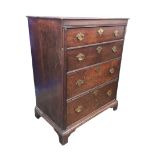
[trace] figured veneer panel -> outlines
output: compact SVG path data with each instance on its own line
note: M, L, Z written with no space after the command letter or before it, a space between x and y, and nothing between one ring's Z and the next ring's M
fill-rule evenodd
M121 62L120 59L114 59L116 60L109 61L101 64L95 65L95 66L80 70L67 74L67 98L70 98L89 89L106 82L114 79L118 77L119 76L120 62Z
M86 28L77 28L67 29L65 32L66 37L66 41L65 43L67 47L73 47L85 45L90 44L99 43L112 40L116 40L124 38L124 26L119 26L115 27L104 27ZM101 29L101 34L99 34L99 32Z
M102 62L119 57L122 55L123 44L123 40L120 41L109 43L93 46L80 48L71 50L67 50L67 70L69 71L74 70L76 69L85 67L91 65ZM84 55L83 59L81 60L79 60L77 56L80 54L80 53Z
M87 94L75 99L75 100L70 101L67 105L67 124L69 125L80 119L85 116L104 105L110 101L115 99L116 98L117 86L118 81L115 81L111 83L94 90L91 91Z

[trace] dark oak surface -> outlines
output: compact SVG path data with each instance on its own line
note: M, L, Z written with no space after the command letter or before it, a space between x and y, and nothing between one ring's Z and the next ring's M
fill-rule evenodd
M80 119L90 113L96 109L97 109L110 101L116 98L117 82L117 81L114 82L100 88L96 89L91 92L88 93L88 94L78 98L74 100L69 102L68 104L67 111L67 124L69 125ZM108 91L111 91L112 93L109 97L108 95ZM79 112L75 111L77 110L82 110Z
M47 17L43 16L27 16L28 18L35 19L44 19L49 20L47 19L51 20L56 19L61 20L63 21L63 25L64 27L69 26L69 27L82 26L89 26L104 25L108 26L112 25L114 26L121 25L126 26L129 18L107 18L91 17L59 17L45 16Z
M103 27L87 28L70 29L66 29L66 35L65 33L66 37L66 46L69 47L79 46L84 45L98 43L106 41L114 40L118 39L122 39L124 36L124 27L122 26L119 26L115 27ZM82 41L78 40L76 36L78 35L76 34L78 34L80 33L84 34L84 39ZM99 29L103 29L103 31L104 31L102 35L101 36L98 32ZM118 33L118 35L117 38L114 34L114 33L117 29Z
M48 115L53 121L57 123L60 127L64 128L63 103L63 96L62 92L63 86L63 60L61 48L61 24L59 20L51 20L37 19L33 19L29 18L29 25L30 35L31 47L34 76L35 87L36 97L36 103L38 107L42 109L42 111Z
M101 18L103 19L95 18L96 19L92 18L93 19L87 18L86 20L84 19L67 19L67 18L63 20L64 27L85 27L83 26L89 27L93 26L93 27L105 25L103 26L116 26L120 25L125 26L127 25L128 19L120 19L122 18L118 19L114 18L115 19L111 19L107 18L109 19L104 18L106 19Z
M108 43L94 46L87 47L76 49L71 50L67 50L67 70L70 71L76 69L85 67L91 65L101 62L102 62L119 57L121 56L123 47L123 40L119 41L117 41L112 43ZM79 61L77 57L81 52L84 56L84 59L81 61ZM101 51L97 51L97 48L100 47L103 49ZM116 47L116 51L114 53L113 48L114 47Z
M89 68L74 72L67 75L67 98L70 98L82 92L86 91L86 90L94 87L95 86L111 80L117 78L119 74L120 63L120 59L119 58L117 59L100 64ZM80 80L83 80L83 82L79 87L77 83ZM114 68L114 73L110 73L110 69Z
M69 135L78 127L103 111L109 108L117 109L118 103L116 99L117 88L123 47L126 26L128 19L112 19L90 18L80 18L40 17L32 17L28 17L32 58L34 78L36 98L35 116L38 118L42 117L53 126L59 137L59 140L62 145L67 144ZM77 36L78 32L84 34L84 38L80 41ZM102 36L98 32L99 29L104 29ZM114 35L115 30L119 31L117 36ZM99 46L101 50L96 50ZM80 54L80 61L79 58L79 53ZM82 61L81 59L82 54Z

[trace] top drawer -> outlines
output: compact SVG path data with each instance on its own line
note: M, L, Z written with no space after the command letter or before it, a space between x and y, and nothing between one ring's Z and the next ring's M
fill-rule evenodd
M121 39L124 37L124 26L118 26L114 27L103 27L85 28L71 28L67 29L66 33L65 34L66 40L65 38L66 43L66 47L73 47L86 45L91 44L100 43L102 42L114 40Z

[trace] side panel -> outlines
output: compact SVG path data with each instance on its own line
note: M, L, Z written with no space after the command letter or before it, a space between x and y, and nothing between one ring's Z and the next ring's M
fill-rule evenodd
M40 19L28 17L30 37L31 46L32 60L33 66L34 78L36 97L36 101L37 107L38 107L49 117L59 126L64 129L64 115L63 102L64 104L63 93L63 75L64 60L63 51L61 51L61 46L62 44L61 39L62 31L61 24L61 20L55 19L52 20L48 19Z

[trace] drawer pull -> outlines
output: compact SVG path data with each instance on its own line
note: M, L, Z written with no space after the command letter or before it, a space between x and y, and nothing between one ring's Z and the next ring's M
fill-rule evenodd
M119 31L117 30L114 31L114 36L117 37L119 36Z
M75 110L75 112L80 113L82 111L83 107L82 106L78 106Z
M115 69L114 68L110 68L109 71L112 75L115 71Z
M80 53L75 57L79 60L77 61L83 61L85 59L85 55L81 53Z
M84 85L84 80L79 79L76 83L76 84L79 88L83 83Z
M100 66L96 66L95 69L96 72L98 73L100 70Z
M104 33L104 29L100 28L99 27L98 31L97 31L100 36Z
M100 54L103 48L100 46L99 45L96 49L97 53Z
M108 90L107 92L107 96L110 97L111 97L112 93L112 90Z
M118 47L114 46L112 48L113 53L116 53L117 52L117 48Z
M97 96L98 94L98 90L95 90L92 92L94 96Z
M80 32L76 35L76 38L80 41L82 41L84 38L84 34Z

